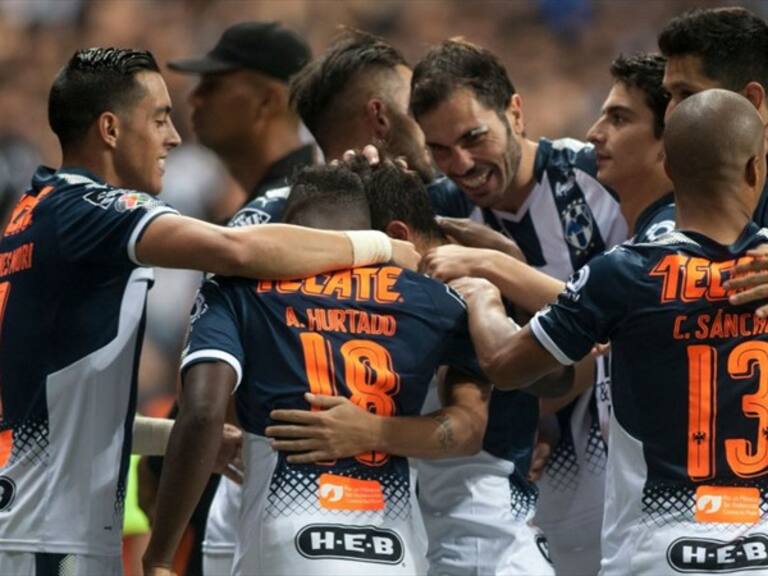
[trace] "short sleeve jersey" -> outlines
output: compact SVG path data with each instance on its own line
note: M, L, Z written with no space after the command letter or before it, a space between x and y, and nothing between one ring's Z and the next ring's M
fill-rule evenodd
M120 532L136 390L136 378L147 291L152 281L152 272L137 260L135 246L148 225L159 215L176 212L159 200L142 192L112 187L80 169L54 171L42 166L13 212L0 243L0 380L2 400L0 483L4 484L0 501L0 549L112 555L120 552Z
M436 367L447 363L479 374L468 332L465 306L461 298L445 285L398 267L386 266L346 270L296 281L253 281L215 278L204 284L194 310L188 344L182 362L182 371L199 362L221 361L230 364L237 375L236 409L244 431L260 436L270 422L269 413L274 408L309 408L302 395L306 392L345 395L362 408L383 416L418 415ZM327 472L380 481L387 501L396 503L387 509L387 514L399 514L408 507L409 476L407 459L376 453L367 453L329 465L308 465L299 467L303 477L315 478ZM316 492L292 485L298 474L280 455L278 467L271 480L271 494L291 494L292 503L305 498L310 507Z
M661 526L679 522L751 524L765 519L766 479L768 472L768 413L763 405L768 385L768 323L754 313L754 305L732 306L723 284L746 251L768 241L768 231L750 224L732 246L722 246L696 232L671 232L647 243L625 244L593 260L570 279L567 288L552 307L541 312L530 322L535 338L560 362L570 364L586 355L595 342L611 342L613 407L616 424L611 424L610 437L623 438L609 454L609 469L615 457L631 463L613 471L616 488L639 485L639 490L605 515L607 526L633 522ZM744 500L726 512L708 518L709 509L692 505L708 495L721 495L723 486L743 489ZM635 459L623 453L638 450Z

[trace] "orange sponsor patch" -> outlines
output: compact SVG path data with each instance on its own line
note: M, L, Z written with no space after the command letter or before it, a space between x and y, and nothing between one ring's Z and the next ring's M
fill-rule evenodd
M698 523L727 523L752 524L760 521L760 493L758 488L711 486L701 486L696 490L695 518Z
M318 497L321 507L331 510L346 510L365 511L382 510L385 506L383 492L380 482L373 480L361 480L325 473L320 476L319 481Z

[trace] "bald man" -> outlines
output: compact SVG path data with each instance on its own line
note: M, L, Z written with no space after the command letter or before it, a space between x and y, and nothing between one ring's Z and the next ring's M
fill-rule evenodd
M746 259L747 252L768 240L768 232L750 221L765 181L766 165L762 120L752 105L742 96L723 90L709 90L688 98L670 115L664 136L667 170L674 184L679 229L646 243L624 244L595 259L572 276L556 304L540 312L522 329L510 324L497 289L485 280L466 278L454 282L468 303L471 333L484 371L501 388L523 387L562 364L570 364L586 356L597 342L612 342L614 410L610 427L601 574L605 576L756 571L768 574L768 533L760 524L768 519L768 324L748 306L734 306L724 285L736 263Z

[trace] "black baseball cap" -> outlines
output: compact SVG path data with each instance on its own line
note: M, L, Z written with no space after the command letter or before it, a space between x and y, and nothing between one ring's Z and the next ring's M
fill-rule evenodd
M201 58L169 61L168 68L179 72L197 74L218 73L241 69L247 69L257 71L281 80L286 81L303 67L311 58L311 51L305 41L295 32L286 28L277 22L243 22L227 28L214 48Z

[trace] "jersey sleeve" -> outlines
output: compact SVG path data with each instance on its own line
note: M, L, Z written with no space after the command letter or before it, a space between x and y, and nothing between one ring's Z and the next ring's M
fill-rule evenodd
M261 196L255 198L238 211L230 220L227 225L230 227L238 227L270 223L276 223L281 222L284 209L290 191L290 187L283 187L268 191Z
M596 258L573 274L566 284L566 288L554 304L538 312L529 324L536 339L550 354L562 364L569 365L581 359L590 352L595 343L604 343L610 340L612 332L618 321L626 314L628 304L631 300L631 285L624 281L621 266L621 249L617 248Z
M186 345L183 352L180 370L183 374L187 369L196 364L210 362L223 362L231 366L237 375L236 388L241 383L243 371L244 353L240 337L239 324L230 290L219 284L227 281L214 278L205 281L199 291L191 312L190 327Z
M63 256L73 262L79 261L103 265L120 265L128 267L143 266L136 256L135 247L148 225L157 217L167 213L178 214L176 210L155 197L142 192L106 187L99 187L81 194L69 194L62 204L57 214L57 235Z
M442 327L446 335L444 342L443 355L440 364L456 368L481 381L488 381L479 365L469 331L466 305L460 295L448 286L441 283L435 282L434 288L429 292L436 307L435 315L445 323Z

